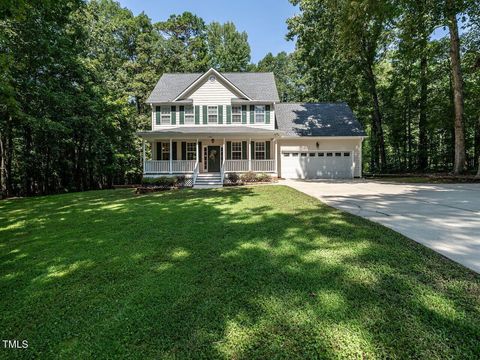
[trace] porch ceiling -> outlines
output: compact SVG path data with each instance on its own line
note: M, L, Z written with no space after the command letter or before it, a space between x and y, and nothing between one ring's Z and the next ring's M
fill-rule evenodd
M186 136L194 138L210 138L214 137L237 138L240 136L247 136L251 138L279 137L282 132L277 130L262 129L244 126L203 126L187 127L183 126L159 131L141 131L137 132L137 135L145 139L172 138L181 138Z

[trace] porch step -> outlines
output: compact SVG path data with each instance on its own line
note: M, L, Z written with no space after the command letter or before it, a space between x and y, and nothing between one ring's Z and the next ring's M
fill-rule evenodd
M201 174L198 174L194 186L194 188L213 188L222 187L223 185L221 179L221 174L219 173L205 173Z

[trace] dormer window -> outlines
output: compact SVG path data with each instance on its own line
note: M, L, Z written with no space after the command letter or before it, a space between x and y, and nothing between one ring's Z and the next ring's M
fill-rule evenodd
M255 123L264 123L265 121L265 106L263 105L256 105L255 108Z
M161 114L160 118L161 122L161 125L170 125L171 123L171 110L169 106L161 106Z
M218 110L217 106L208 106L208 123L218 123Z
M242 121L241 117L242 115L242 107L240 106L232 106L232 123L241 123Z

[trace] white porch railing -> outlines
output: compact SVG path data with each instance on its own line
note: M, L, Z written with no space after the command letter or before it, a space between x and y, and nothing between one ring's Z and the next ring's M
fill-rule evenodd
M249 169L249 161L247 160L226 160L225 163L225 169L223 169L227 172L247 172Z
M271 159L272 160L251 160L251 171L258 172L275 172L275 160ZM249 160L225 160L225 172L245 172L249 171Z
M275 160L252 160L251 163L251 170L255 172L274 172L275 170Z
M146 160L145 163L145 173L170 173L170 160ZM196 161L194 160L172 160L172 168L171 173L193 173L195 169Z

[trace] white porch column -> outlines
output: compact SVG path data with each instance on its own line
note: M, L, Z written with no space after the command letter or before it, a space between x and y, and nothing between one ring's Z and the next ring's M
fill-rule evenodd
M252 156L251 151L251 139L250 137L248 144L248 170L251 171L251 160Z
M145 175L145 171L146 167L145 169L146 164L145 160L146 156L145 141L145 139L142 139L142 143L143 157L143 172Z
M198 137L196 140L196 164L200 163L199 162L199 158L198 145L199 141L198 143Z
M223 140L223 148L222 165L225 161L226 157L226 145L225 147L226 143L225 138Z
M172 140L170 137L169 156L169 173L172 174L172 164L173 166L172 161L173 152L172 145Z
M277 161L277 155L278 151L277 144L277 139L274 139L274 149L275 153L274 160L275 160L274 165L274 170L278 177L278 173L277 166L278 166Z

